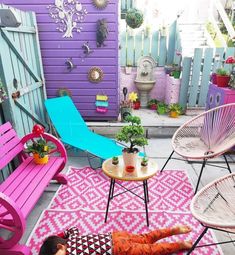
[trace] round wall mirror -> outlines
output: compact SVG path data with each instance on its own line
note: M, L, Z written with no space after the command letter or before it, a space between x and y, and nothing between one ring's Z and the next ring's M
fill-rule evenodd
M104 9L108 4L109 0L93 0L93 3L96 8L100 9Z
M89 81L92 82L97 83L101 81L102 81L103 77L103 71L98 67L93 67L89 70L88 77Z

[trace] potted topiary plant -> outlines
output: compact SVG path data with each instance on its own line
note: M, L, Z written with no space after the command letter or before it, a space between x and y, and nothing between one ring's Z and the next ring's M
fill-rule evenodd
M182 115L182 107L177 103L173 103L175 104L171 104L168 106L169 112L169 116L173 118L177 118L181 113Z
M139 28L142 25L143 21L143 13L139 10L135 8L132 8L127 11L126 17L126 21L127 25L133 29Z
M228 87L228 86L230 79L230 74L223 68L219 68L218 70L217 68L216 75L216 82L218 87Z
M158 105L158 101L156 99L153 99L149 100L148 104L148 108L153 109L151 110L156 110Z
M139 150L135 147L137 146L142 147L148 144L147 140L144 135L144 129L141 124L141 120L139 117L135 116L128 116L127 118L126 116L126 121L130 124L127 126L125 126L117 133L116 138L119 141L129 144L129 147L124 148L123 151L123 158L125 166L136 166L136 163L138 155Z
M167 105L163 102L159 102L157 106L157 113L161 115L166 114L167 110Z

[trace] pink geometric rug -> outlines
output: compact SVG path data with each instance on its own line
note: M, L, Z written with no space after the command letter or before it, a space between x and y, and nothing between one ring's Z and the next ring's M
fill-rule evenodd
M114 198L111 202L108 217L107 223L104 223L104 219L108 193L109 189L109 179L99 170L95 171L89 168L77 169L71 167L68 175L69 181L69 185L60 187L53 200L49 208L43 212L32 234L27 243L27 245L31 247L33 255L38 254L40 245L47 236L55 234L73 226L78 226L81 234L96 233L106 233L115 230L123 230L135 233L141 233L158 228L168 227L180 224L186 224L192 227L193 231L187 235L175 236L168 239L168 241L173 241L181 239L194 241L203 230L200 224L192 216L189 210L189 205L193 194L193 190L186 173L183 171L164 171L148 181L150 202L148 206L149 210L149 215L150 227L146 227L146 219L144 205L143 201L129 193L124 194ZM212 246L196 249L192 255L219 255L223 253L217 248ZM214 239L211 231L207 233L200 244L213 242ZM139 195L143 196L142 186L139 190ZM118 192L119 186L115 185L115 192ZM129 187L134 184L130 183Z

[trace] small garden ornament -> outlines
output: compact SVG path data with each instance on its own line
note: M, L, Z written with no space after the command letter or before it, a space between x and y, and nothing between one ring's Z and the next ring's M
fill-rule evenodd
M143 147L148 144L147 139L145 138L143 125L142 127L141 123L141 119L139 117L135 116L127 116L126 121L130 124L127 126L125 126L117 133L116 138L119 141L125 142L125 143L129 144L129 147L123 149L123 158L125 166L136 166L138 155L139 150L135 146Z
M143 157L141 162L141 166L147 166L148 164L148 159L145 155L145 157Z
M97 47L106 46L104 43L104 42L107 38L109 33L108 27L108 23L107 23L106 19L101 19L97 21L97 28L96 37Z

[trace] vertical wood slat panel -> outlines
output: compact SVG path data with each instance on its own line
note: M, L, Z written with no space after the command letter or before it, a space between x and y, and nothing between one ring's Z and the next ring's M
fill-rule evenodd
M160 61L162 66L165 65L166 46L166 40L165 36L160 39L159 38L159 33L158 31L154 31L152 35L148 36L145 36L143 31L140 31L134 35L133 36L129 34L125 31L122 31L120 37L121 45L120 60L121 66L125 66L128 64L132 64L133 66L137 66L138 59L142 56L151 56L156 60L154 61L159 62L159 54L161 54L161 61Z
M186 108L188 99L188 92L190 77L191 70L192 58L190 57L185 57L183 60L182 67L183 71L182 72L181 86L179 98L179 102L182 107Z
M192 79L190 88L190 92L189 101L188 105L191 107L195 106L197 104L197 100L199 87L199 82L201 69L202 55L202 49L200 48L196 48L194 52L193 66L192 69Z
M126 52L127 43L126 45L127 40L126 35L127 37L126 31L125 31L121 33L120 38L121 47L120 58L120 62L121 66L125 66L127 65L126 60L126 54L127 50Z
M158 59L159 53L159 32L157 31L155 31L152 36L152 42L151 51L151 55L155 60L157 62L160 60Z
M166 43L167 41L166 36L160 36L160 40L159 53L159 66L164 66L166 62L167 54L167 48Z
M128 34L127 41L127 63L129 63L130 62L133 66L134 64L134 37L129 35Z
M172 64L174 60L175 50L176 36L177 24L177 20L173 22L169 29L168 43L167 60L166 59L167 63L168 64Z
M142 33L138 33L135 37L135 64L134 62L135 66L137 66L138 59L143 55L142 52Z
M198 106L200 107L204 107L206 102L207 94L209 86L210 75L212 67L213 57L213 48L207 48L205 49L204 58L203 69L202 74L200 90L199 97Z
M216 48L215 52L215 56L218 55L220 59L219 61L215 62L213 69L213 72L217 72L215 71L219 68L221 68L222 64L223 56L224 52L224 48Z

